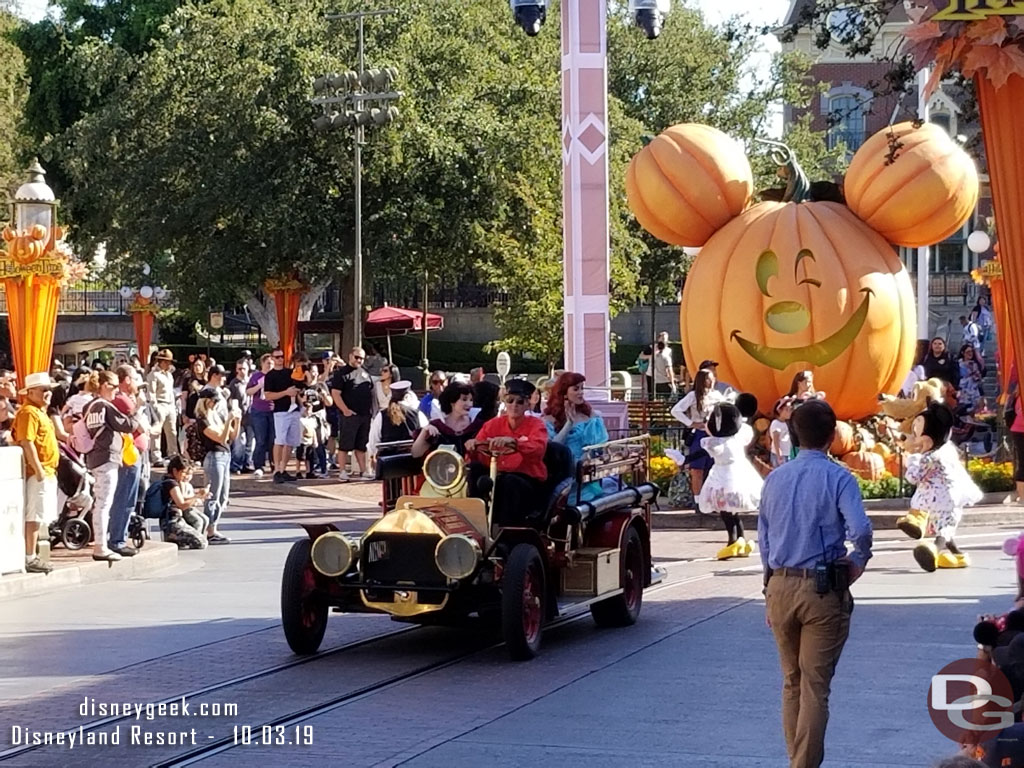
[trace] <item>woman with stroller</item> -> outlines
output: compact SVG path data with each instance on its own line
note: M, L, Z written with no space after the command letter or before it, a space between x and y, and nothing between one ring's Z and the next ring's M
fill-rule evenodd
M169 461L167 473L160 487L161 501L164 511L160 524L166 541L176 543L180 549L202 549L207 547L205 532L209 526L209 520L200 510L207 496L206 489L195 490L191 483L194 467L190 460L178 454Z

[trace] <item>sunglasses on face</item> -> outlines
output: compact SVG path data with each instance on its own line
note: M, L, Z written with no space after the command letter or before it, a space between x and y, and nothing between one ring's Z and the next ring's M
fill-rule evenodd
M283 359L285 355L281 354L275 354L271 356L274 358L272 359Z
M517 396L506 396L505 399L506 404L515 405L525 405L526 401L525 398Z
M364 360L365 358L365 356L356 355L352 355L353 359L358 360Z
M444 384L444 381L440 380L432 380L431 383L432 386L439 386Z

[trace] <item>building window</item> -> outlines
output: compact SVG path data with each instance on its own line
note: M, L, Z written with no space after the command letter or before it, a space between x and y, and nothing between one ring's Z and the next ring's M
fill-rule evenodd
M933 247L932 269L936 272L955 272L964 273L969 272L972 266L971 261L972 255L967 247L966 242L969 227L965 225L950 237Z
M941 112L937 113L933 113L929 115L929 121L934 124L942 128L948 134L952 135L951 115L947 112Z
M866 113L869 106L870 92L845 84L841 87L834 88L824 96L829 127L827 133L828 148L832 149L842 142L850 153L856 151L865 140L866 124Z

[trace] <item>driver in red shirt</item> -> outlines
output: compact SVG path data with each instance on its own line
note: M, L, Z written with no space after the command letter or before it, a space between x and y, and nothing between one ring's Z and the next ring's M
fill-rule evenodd
M474 440L467 441L466 446L470 461L469 472L471 494L477 492L477 479L489 473L490 458L479 451L479 447L489 447L494 450L511 452L498 458L498 475L493 493L495 501L494 521L501 525L523 525L526 516L541 514L544 501L542 497L543 483L547 478L547 470L543 460L548 440L547 430L543 420L525 415L529 400L536 388L526 380L515 379L507 383L504 400L506 412L484 423Z

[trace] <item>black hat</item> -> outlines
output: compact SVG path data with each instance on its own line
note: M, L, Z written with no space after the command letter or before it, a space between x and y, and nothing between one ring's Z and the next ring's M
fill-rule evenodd
M215 364L208 369L208 376L219 375L226 375L226 371L224 367L218 364Z
M204 387L198 394L199 399L216 399L220 397L220 394L219 390L213 387Z
M953 413L946 404L932 402L925 411L921 412L916 418L923 418L924 426L922 430L922 435L927 436L932 440L933 449L938 448L949 439L954 421Z
M708 432L715 437L730 437L737 434L742 423L743 419L739 409L731 403L721 403L716 405L708 421Z
M702 361L698 367L698 370L703 369L708 369L719 366L719 362L709 359L705 359L707 360Z
M510 395L521 396L528 399L534 392L536 387L526 379L512 379L506 383L506 394Z
M757 413L758 407L758 403L757 398L753 394L744 392L739 394L736 398L735 405L744 419L749 420Z
M412 386L411 382L406 380L403 380L390 383L390 400L393 402L401 402Z

